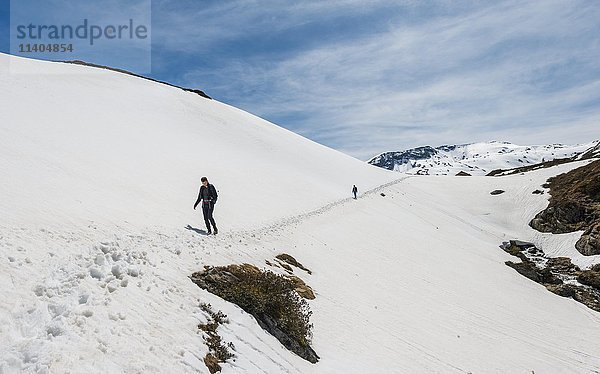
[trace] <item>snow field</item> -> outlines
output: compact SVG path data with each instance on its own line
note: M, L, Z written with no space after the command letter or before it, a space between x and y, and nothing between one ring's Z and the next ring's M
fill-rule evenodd
M208 372L202 361L207 351L199 325L208 319L198 305L203 301L228 315L230 322L218 328L223 340L235 344L236 360L223 365L223 373L543 373L600 372L600 315L573 300L556 296L503 264L513 258L497 247L506 239L531 240L549 255L569 255L580 266L598 262L598 258L579 258L571 244L578 233L555 236L537 233L526 225L533 216L546 206L548 195L531 195L549 177L577 165L567 165L501 178L408 177L376 168L316 144L240 110L180 90L109 71L0 56L0 136L0 285L0 373L89 373ZM314 366L291 353L237 307L198 288L187 277L204 267L248 262L281 273L264 262L287 252L313 272L294 271L315 291L317 298L309 303L313 312L314 347L322 360ZM203 236L202 211L192 211L201 175L207 175L221 193L214 213L221 232L218 236ZM350 189L355 183L361 192L358 201L351 200ZM8 63L28 74L8 73ZM493 189L504 189L504 195L490 196Z

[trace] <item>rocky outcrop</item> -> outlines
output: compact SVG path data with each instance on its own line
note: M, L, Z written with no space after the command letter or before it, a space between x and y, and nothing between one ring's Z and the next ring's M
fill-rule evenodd
M578 276L577 275L577 280L582 284L590 286L598 290L600 290L600 272L590 270L586 271L580 272Z
M558 234L571 232L581 230L587 225L586 218L590 216L585 206L581 202L570 200L558 202L538 214L530 223L531 227L541 232L548 232Z
M586 230L576 245L577 250L584 255L591 255L600 254L600 159L576 169L549 179L547 186L550 190L549 206L534 217L530 223L531 227L542 232L549 232L557 234Z
M401 165L413 162L416 160L423 160L431 158L433 156L438 154L438 149L428 146L425 146L399 152L385 152L369 160L368 163L389 170L394 170L397 165Z
M461 171L457 173L456 176L472 176L472 175L464 171Z
M283 253L276 256L276 259L287 263L290 265L294 266L305 271L309 274L313 274L310 270L305 267L292 256L288 254Z
M498 189L496 190L494 190L489 193L492 195L499 195L504 193L506 191Z
M546 287L549 291L554 293L560 296L571 298L587 306L591 309L598 311L600 311L600 298L597 292L590 291L590 289L582 288L582 287L570 284L561 284L557 285L546 285Z
M526 262L516 263L509 261L505 264L513 268L522 275L538 283L547 284L562 284L562 281L560 279L553 275L549 268L545 268L541 269L537 268L534 264L530 262Z
M600 311L600 268L600 264L596 265L589 270L582 270L571 262L569 258L565 257L549 258L545 256L544 252L531 243L515 240L501 244L501 248L508 253L521 259L520 264L507 260L506 265L511 267L525 277L543 285L550 291L560 296L572 298L594 310Z
M575 245L577 250L584 255L596 255L600 254L600 222L598 222L588 228L582 235Z
M575 276L581 271L580 268L572 263L570 258L566 257L559 257L555 258L549 258L545 266L555 273L563 275L568 275Z

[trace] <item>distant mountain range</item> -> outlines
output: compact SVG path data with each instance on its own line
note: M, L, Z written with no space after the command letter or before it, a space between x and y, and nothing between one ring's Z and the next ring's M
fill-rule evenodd
M458 145L445 145L437 147L426 146L400 151L383 153L371 159L368 163L385 169L419 175L455 175L462 172L472 175L485 175L494 170L503 169L510 169L562 158L581 157L600 157L600 141L574 145L555 144L547 145L523 146L517 145L507 142L490 141L486 142Z

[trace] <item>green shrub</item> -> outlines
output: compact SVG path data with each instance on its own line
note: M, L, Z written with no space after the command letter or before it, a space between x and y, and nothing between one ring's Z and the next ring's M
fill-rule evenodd
M231 265L222 269L237 278L237 282L227 282L219 284L212 292L226 300L234 303L250 314L261 317L266 315L274 320L282 331L303 346L309 346L312 335L312 325L309 320L312 313L306 301L297 295L294 284L287 278L269 271L262 271L255 267L248 265L237 266Z

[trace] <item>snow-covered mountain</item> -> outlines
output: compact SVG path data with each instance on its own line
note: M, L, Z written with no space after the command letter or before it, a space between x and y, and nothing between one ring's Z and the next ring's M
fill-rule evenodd
M228 316L229 322L217 328L221 338L234 346L235 358L222 365L224 373L339 373L594 372L600 370L600 314L571 299L557 296L503 264L514 258L498 247L509 238L533 242L549 256L568 256L582 268L599 261L595 256L583 256L572 247L581 233L555 235L538 233L527 224L547 203L547 194L532 195L547 178L588 162L580 161L519 175L491 178L425 178L402 175L378 168L322 146L240 110L180 89L104 69L30 60L0 55L0 306L0 373L208 373L203 360L208 350L198 325L209 320L199 303L208 303ZM312 346L322 359L314 365L288 351L241 308L197 287L188 277L205 266L247 263L282 274L284 270L273 265L275 255L288 252L312 272L294 271L317 295L309 304L314 324ZM220 190L215 216L220 229L219 236L202 236L202 213L191 209L203 174ZM350 198L353 183L359 187L359 199ZM506 191L499 196L489 195L494 188Z
M485 175L493 170L502 169L509 169L536 164L546 161L562 158L570 158L586 152L597 145L599 141L584 144L572 145L555 144L547 145L521 146L506 142L491 141L478 143L459 145L445 145L434 148L430 146L420 147L403 151L382 153L367 162L385 169L420 175L455 175L462 172L472 175Z

